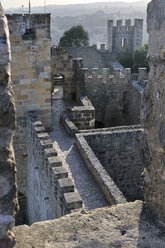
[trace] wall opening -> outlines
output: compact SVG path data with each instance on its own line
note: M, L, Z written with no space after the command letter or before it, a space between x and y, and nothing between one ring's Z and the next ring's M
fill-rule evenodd
M121 42L121 46L123 49L126 45L126 39L124 38L122 38Z
M55 73L54 76L54 85L63 85L64 81L64 75L59 73Z

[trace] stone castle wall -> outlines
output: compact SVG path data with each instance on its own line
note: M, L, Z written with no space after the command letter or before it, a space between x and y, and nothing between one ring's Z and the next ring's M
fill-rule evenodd
M100 50L98 50L96 45L92 45L94 46L78 47L65 47L64 49L69 52L70 55L74 58L82 58L83 62L83 67L85 67L89 69L91 72L92 68L99 68L99 72L102 68L104 68L108 67L108 64L106 58L108 51L104 49Z
M102 76L98 72L98 68L93 68L91 76L87 69L83 68L84 75L85 93L93 105L95 109L96 113L96 121L102 123L105 127L127 125L134 125L140 123L140 113L142 93L143 93L142 78L146 80L146 69L139 69L139 81L137 75L137 80L132 80L131 69L125 69L127 75L123 76L121 75L119 70L115 69L114 75L109 75L109 69L104 67ZM143 73L143 78L142 75L142 71Z
M115 25L113 25L113 20L108 20L107 25L107 49L111 52L118 54L125 52L127 49L131 51L135 51L138 48L142 46L143 28L143 20L141 19L135 19L134 21L134 25L131 25L131 21L132 20L128 19L125 21L125 25L122 25L122 20L117 20L117 24Z
M149 80L144 92L142 115L144 126L147 132L148 146L144 143L143 152L143 158L145 162L144 181L144 192L145 200L150 203L150 204L161 220L165 222L165 154L165 83L164 85L165 77L165 35L164 31L165 25L165 0L152 0L148 7L148 18L147 18L149 37L149 56L148 54L150 69Z
M63 77L63 91L64 99L75 99L76 95L76 88L75 77L73 60L71 55L69 55L69 53L61 48L52 47L51 50L51 58L52 76L52 93L54 90L54 75L57 74L61 74Z
M2 7L0 2L0 247L14 247L14 243L13 236L7 237L7 231L13 227L14 223L14 218L16 214L17 208L16 180L16 172L15 159L12 140L13 140L13 135L16 125L15 107L14 96L12 88L10 66L11 56L8 25L7 24L7 20L4 14Z
M108 128L97 131L97 129L86 132L81 132L76 135L76 144L88 168L101 189L110 205L127 203L125 202L129 201L133 201L137 199L143 199L142 186L142 177L141 175L144 169L143 162L140 155L141 149L141 144L145 138L145 134L143 129L139 126L124 126L122 127L118 127Z
M135 129L131 129L125 130L119 130L96 133L84 135L88 143L104 168L128 201L143 200L142 185L142 179L141 175L144 169L143 163L140 156L141 142L143 135L143 130L134 128Z
M11 43L11 47L12 61L11 66L13 86L15 96L17 113L17 117L21 117L26 115L29 110L36 110L47 129L51 127L51 67L50 44L50 14L35 14L31 16L31 21L30 28L28 27L29 23L29 16L15 15L7 15L9 26L11 33L10 37Z
M18 191L26 195L27 176L27 156L26 117L26 113L30 110L36 110L47 129L51 129L51 68L50 45L50 14L37 14L31 15L30 20L28 15L15 14L13 15L7 15L9 25L11 46L11 57L12 55L11 72L16 103L17 129L14 138L14 146L16 157L18 176Z
M89 129L94 128L95 124L95 110L93 106L89 100L84 94L85 93L84 88L84 84L82 84L82 80L83 76L81 72L82 64L82 59L72 59L72 56L69 55L69 53L61 48L52 48L52 76L53 74L52 83L52 90L54 87L54 73L58 73L64 76L63 85L63 89L64 99L72 99L76 100L77 105L73 107L68 109L61 117L62 122L69 132L72 136L77 129ZM70 126L70 120L73 122Z
M57 218L71 212L73 210L82 207L82 202L81 198L75 188L72 178L68 176L68 172L67 168L63 165L60 159L57 154L56 150L53 148L53 144L41 121L33 114L29 114L28 119L28 131L27 129L28 137L28 164L27 177L28 181L27 192L27 201L28 223L31 224L35 222Z

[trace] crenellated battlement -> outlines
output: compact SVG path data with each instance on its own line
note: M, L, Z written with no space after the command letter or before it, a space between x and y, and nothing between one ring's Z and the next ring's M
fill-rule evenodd
M116 21L110 20L107 21L107 49L111 52L112 52L116 54L120 54L124 52L128 49L131 51L135 51L138 48L142 46L143 26L143 19L134 19L134 21L130 19L126 19L125 22L121 19Z
M55 149L53 148L53 144L41 121L37 117L34 112L28 114L28 122L27 126L28 140L28 175L30 179L28 182L28 191L30 195L28 197L28 218L30 224L34 222L39 221L57 218L71 212L73 210L82 207L82 200L77 192L72 178L68 175L69 173L67 168L63 164ZM33 190L29 190L33 186Z
M93 105L95 109L95 116L96 122L104 123L105 127L121 125L136 124L140 124L140 113L141 99L148 75L146 68L139 68L138 73L132 73L130 68L126 68L123 75L118 68L115 68L113 74L111 74L109 68L103 68L101 72L97 68L93 68L92 72L86 68L82 68L79 72L83 74L81 84L85 89L85 93ZM135 108L136 110L136 115L135 112Z
M125 68L125 74L123 75L120 70L119 68L115 68L113 74L110 74L110 72L109 68L103 68L101 74L99 73L99 69L97 68L92 68L92 74L88 68L82 68L81 71L83 72L85 81L86 80L99 80L100 82L103 81L104 83L108 83L112 82L117 79L119 79L124 82L127 80L128 81L135 80L135 79L141 82L148 79L148 77L147 68L139 68L137 74L133 73L131 73L131 68Z
M117 20L108 20L108 27L123 27L136 26L143 25L143 19L133 19L135 20L131 19L126 19L124 20L121 19Z

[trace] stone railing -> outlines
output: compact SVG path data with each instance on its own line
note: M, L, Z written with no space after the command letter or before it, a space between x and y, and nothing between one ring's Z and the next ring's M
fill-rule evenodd
M28 215L29 224L32 224L33 222L57 218L71 212L71 211L82 207L82 200L75 188L72 178L68 176L68 172L67 168L63 165L56 151L53 147L53 144L48 134L43 126L42 122L38 120L34 113L30 113L28 116L28 145L29 143L28 150L28 191L27 195Z

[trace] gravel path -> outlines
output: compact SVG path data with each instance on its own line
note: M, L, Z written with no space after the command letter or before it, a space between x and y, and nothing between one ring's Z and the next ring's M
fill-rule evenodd
M51 138L54 143L54 146L58 153L64 165L68 167L71 174L74 180L75 185L78 191L84 202L84 206L88 209L93 209L99 207L107 206L108 204L104 196L100 190L97 184L88 170L83 159L82 158L75 144L75 139L69 136L61 124L59 120L61 112L69 106L74 105L70 101L63 101L62 86L56 86L55 92L53 97L52 110L53 111L52 116L52 123L53 127L51 132L49 133Z

